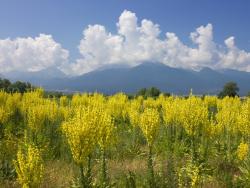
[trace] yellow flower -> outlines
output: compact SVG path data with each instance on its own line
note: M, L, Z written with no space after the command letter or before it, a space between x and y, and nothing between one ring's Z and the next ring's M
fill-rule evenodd
M199 131L203 130L209 123L208 120L208 110L207 106L203 103L202 99L198 98L199 97L190 96L189 98L183 101L180 108L180 112L179 117L182 119L180 120L184 127L186 131L189 135L195 135L199 133Z
M164 121L166 125L174 125L176 126L181 124L181 121L180 114L182 106L183 100L179 98L175 98L171 96L164 101L162 105L163 117Z
M141 100L136 99L132 100L129 104L128 111L127 109L128 113L128 115L131 125L134 126L134 127L139 125L140 112L141 110L142 105L141 102L142 104Z
M26 144L24 149L19 148L17 155L17 160L14 161L15 168L17 173L19 183L21 184L23 188L38 187L43 177L44 167L40 151L37 147L31 144Z
M104 150L114 139L114 135L113 135L115 127L114 125L114 121L112 117L107 110L103 110L100 115L99 118L98 130L99 132L99 138L95 138L98 139L98 142L102 150Z
M248 101L244 101L241 107L240 112L237 117L237 123L238 127L237 127L242 134L247 137L248 136L250 136L250 99L246 100Z
M98 126L100 122L100 117L102 112L102 108L100 106L96 105L95 106L83 107L78 107L76 108L74 116L68 120L65 121L62 126L62 130L66 137L71 149L72 154L74 159L78 164L82 164L85 162L86 158L93 150L98 140L99 135L98 132Z
M217 103L218 99L216 96L205 96L204 101L206 105L207 105L209 109L213 107L217 107Z
M126 107L128 99L128 97L123 93L118 93L108 98L107 104L107 108L110 112L114 118L119 119L125 119L127 114Z
M41 130L44 124L46 117L46 108L43 107L45 106L39 105L37 106L30 106L32 107L28 108L27 113L27 124L28 126L31 130L36 132L37 131Z
M143 108L146 108L144 109L149 108L155 108L159 109L161 106L161 105L160 101L156 101L156 100L150 97L147 98L147 99L143 101Z
M5 92L1 91L0 92L0 124L2 124L6 123L11 116L14 115L17 110L18 110L20 101L21 99L21 94L16 93L12 94L9 94Z
M146 108L142 114L141 113L139 125L146 139L149 146L152 146L155 139L157 135L159 128L160 122L160 118L159 113L156 109L152 108L147 108L147 110Z
M237 120L238 122L238 117L240 114L241 104L242 104L239 98L234 98L226 97L221 100L219 100L217 105L218 107L218 111L216 115L216 120L219 127L223 128L221 129L230 133L236 133L238 130L238 125Z
M4 124L7 120L9 115L8 112L6 112L5 108L2 106L0 106L0 124Z
M60 97L60 102L59 100L60 106L64 107L68 105L69 101L67 97L68 96L64 96Z
M244 160L247 156L248 155L249 147L247 143L243 143L242 141L238 147L237 151L237 155L240 160Z

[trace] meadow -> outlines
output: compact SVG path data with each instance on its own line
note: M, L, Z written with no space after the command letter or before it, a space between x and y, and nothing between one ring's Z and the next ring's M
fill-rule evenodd
M250 133L250 97L244 100L237 97L225 97L221 99L215 96L198 97L191 94L187 97L161 95L156 98L144 98L140 96L131 98L121 92L108 97L98 93L91 93L75 94L71 97L63 96L59 98L45 98L43 89L37 89L23 94L0 92L0 187L12 187L33 188L44 187L48 188L67 187L126 187L130 188L141 187L168 187L172 188L179 187L203 187L207 188L240 187L250 187L250 160L249 155Z

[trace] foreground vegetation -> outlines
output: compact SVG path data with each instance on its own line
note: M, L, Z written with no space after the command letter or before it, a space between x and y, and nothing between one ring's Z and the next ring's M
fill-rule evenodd
M250 99L241 100L237 97L233 98L227 97L221 99L211 96L206 96L202 98L196 97L191 94L186 98L160 95L157 99L149 97L145 99L141 96L131 99L121 93L108 97L97 93L93 94L74 94L71 100L65 96L58 98L44 98L44 90L39 89L22 94L0 92L0 184L4 187L21 187L25 188L42 187L250 187L250 161L249 157L250 131Z

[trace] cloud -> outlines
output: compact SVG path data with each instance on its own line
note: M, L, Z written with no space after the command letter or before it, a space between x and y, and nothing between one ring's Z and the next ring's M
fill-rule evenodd
M69 52L53 39L51 35L40 34L38 37L32 38L30 37L26 38L6 39L0 40L0 72L6 72L15 70L28 71L36 71L52 67L58 67L66 73L70 75L78 75L86 73L107 65L120 64L124 64L130 66L134 66L147 61L164 63L169 66L197 70L203 67L209 67L215 69L220 69L227 68L241 70L250 72L250 53L240 49L236 46L234 37L232 36L225 40L223 45L217 44L213 39L213 25L209 23L201 26L191 32L189 36L191 44L189 45L183 43L175 33L169 32L161 35L160 26L150 20L146 19L139 21L135 13L124 9L116 24L118 30L114 33L109 32L103 25L90 25L82 31L82 38L78 47L80 54L79 58L70 63L68 62Z
M83 32L83 37L78 48L83 58L77 59L76 63L72 64L71 67L74 73L79 74L85 73L100 67L104 65L111 64L127 64L131 66L135 66L144 61L157 61L163 57L164 49L164 42L158 38L160 33L159 26L150 21L145 19L141 21L141 25L139 27L137 22L137 18L135 14L129 11L125 10L120 16L117 25L117 34L112 34L106 31L105 27L100 25L89 25Z
M51 35L40 34L38 37L32 38L31 37L25 38L8 39L0 40L0 68L1 66L0 72L19 71L38 71L50 67L54 66L59 67L67 63L69 54L68 50L63 49L60 44L55 42Z
M240 50L235 44L235 38L233 37L229 37L229 38L224 41L224 42L227 48L225 53L220 53L220 61L218 65L219 68L228 68L241 70L246 71L250 71L250 53L243 50Z
M122 40L123 40L121 36L114 36L110 33L107 33L107 32L104 26L98 25L92 25L94 26L89 25L87 29L83 31L83 35L84 37L81 41L79 47L78 47L81 54L84 58L82 59L77 59L75 65L74 63L71 67L73 72L81 73L90 71L107 64L110 64L119 62L120 58L120 54L122 54Z
M132 66L134 66L146 61L160 62L173 67L179 67L187 69L199 69L203 67L218 68L229 68L247 71L250 71L250 53L243 50L238 49L234 41L234 37L231 37L225 40L225 47L215 43L213 39L213 26L209 22L207 25L198 27L195 31L190 33L190 39L192 43L190 47L182 42L175 33L168 32L164 35L166 36L163 40L160 36L161 31L159 25L154 23L150 20L144 19L139 23L135 13L125 10L124 10L120 16L117 25L117 33L113 34L107 31L105 27L100 25L89 25L83 32L83 37L79 46L79 50L82 57L76 60L76 62L70 65L71 71L75 74L80 74L88 72L109 64L126 64Z

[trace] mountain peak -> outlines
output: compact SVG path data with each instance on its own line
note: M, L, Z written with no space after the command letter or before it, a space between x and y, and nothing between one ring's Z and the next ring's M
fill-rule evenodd
M203 73L209 73L207 74L212 73L219 73L219 72L209 67L204 67L198 72Z
M110 94L121 91L128 93L133 93L144 87L151 87L153 86L158 88L162 91L182 95L189 94L190 89L193 88L193 91L197 94L217 94L226 82L233 81L237 82L237 83L240 88L240 95L245 95L250 89L250 73L237 71L233 72L226 72L214 70L208 67L205 67L199 71L189 70L178 68L170 67L162 63L154 62L144 62L134 67L129 67L113 66L100 70L93 71L80 76L70 77L58 77L63 74L58 68L52 68L46 69L42 71L30 73L22 75L24 79L18 79L24 81L28 81L35 85L40 85L50 90L66 90L71 91L92 92L96 91L105 93L106 94Z
M201 68L200 72L203 71L213 71L215 70L209 67L202 67L202 70Z
M135 67L168 67L168 66L162 63L158 62L153 62L148 61L141 63Z
M33 72L33 73L42 75L46 75L50 77L57 78L62 78L67 76L58 68L56 67L49 67L49 68L41 70L42 71Z
M131 67L126 64L121 64L123 63L119 64L111 64L102 66L99 68L93 71L101 71L111 69L120 69L129 68Z

